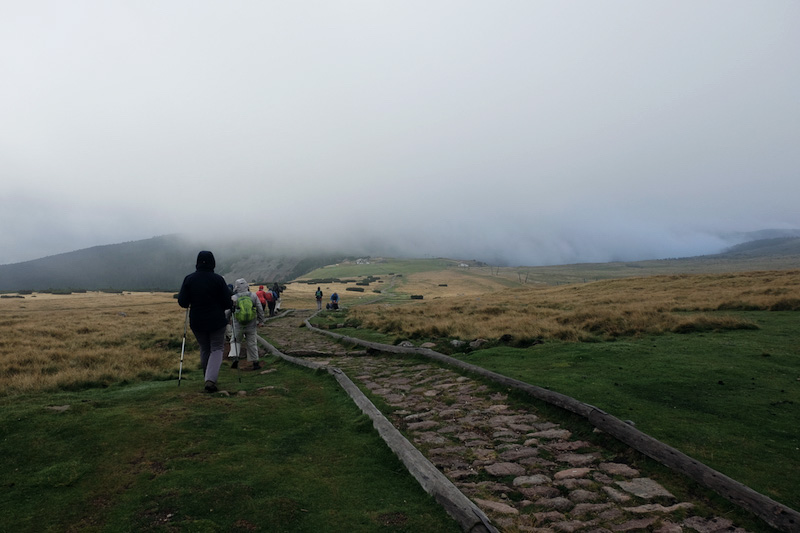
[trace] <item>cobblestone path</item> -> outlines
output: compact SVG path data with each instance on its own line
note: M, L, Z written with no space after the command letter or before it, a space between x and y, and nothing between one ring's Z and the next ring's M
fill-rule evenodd
M395 409L388 417L426 457L485 512L499 530L507 532L618 532L622 531L681 532L746 532L724 517L705 518L698 516L693 502L680 501L660 484L637 471L611 452L574 437L570 431L547 419L531 408L513 408L504 394L493 392L482 382L434 364L396 355L368 355L362 351L349 351L343 345L299 326L313 312L297 310L289 317L271 321L260 332L285 354L306 357L317 362L341 368L356 383L368 389Z

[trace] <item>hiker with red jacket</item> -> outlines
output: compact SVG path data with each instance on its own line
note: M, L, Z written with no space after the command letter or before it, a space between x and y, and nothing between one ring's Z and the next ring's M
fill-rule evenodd
M205 379L205 391L214 393L218 390L216 384L222 359L227 321L225 311L230 309L231 293L223 277L214 273L215 259L211 251L200 251L197 257L195 272L185 276L177 298L179 306L189 309L190 327L195 336L200 347L200 357Z
M267 297L266 299L267 292L264 291L264 286L260 284L259 289L256 293L256 295L261 303L263 309L267 309Z

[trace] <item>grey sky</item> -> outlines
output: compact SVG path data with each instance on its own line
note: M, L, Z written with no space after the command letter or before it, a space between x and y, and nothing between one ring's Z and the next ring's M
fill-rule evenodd
M769 228L800 228L800 1L506 1L298 2L169 0L161 2L0 0L0 265L88 247L179 232L218 233L240 239L271 236L302 244L336 247L378 239L394 242L411 253L533 264L671 257L717 252L725 243L720 234ZM249 206L250 221L242 220L242 204Z

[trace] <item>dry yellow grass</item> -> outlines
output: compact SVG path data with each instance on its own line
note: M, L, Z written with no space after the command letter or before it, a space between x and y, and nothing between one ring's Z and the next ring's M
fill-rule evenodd
M62 390L90 385L101 386L126 380L147 379L165 379L176 376L179 366L185 316L185 310L179 307L173 293L131 293L113 294L96 292L62 295L36 293L19 298L0 298L0 395L49 390ZM282 298L282 308L316 308L314 294L317 286L295 283L287 286ZM338 291L344 304L349 305L377 297L368 287L364 293L345 291L346 284L324 284L326 300L334 290ZM198 366L199 359L193 334L188 330L184 369ZM255 293L257 285L250 287Z
M166 378L178 369L185 314L171 293L135 293L113 294L91 292L83 294L61 295L38 294L28 295L23 298L0 298L0 392L13 393L74 388L88 384L103 385L130 379ZM198 364L197 355L186 357L184 364ZM187 334L187 342L194 341L190 330Z
M506 289L509 285L508 281L502 277L492 277L477 271L478 269L449 269L445 270L416 273L405 276L402 283L402 291L409 294L422 294L426 300L445 298L476 297L486 293L493 293Z
M678 275L630 278L560 286L528 285L501 289L509 281L450 270L409 275L400 289L408 294L425 293L425 300L400 304L383 302L358 306L378 297L373 288L386 288L387 282L366 287L363 293L344 290L353 284L321 283L326 303L332 291L338 291L351 316L369 328L411 338L435 338L440 337L496 339L508 334L519 340L554 339L576 341L695 329L726 329L750 327L746 321L711 311L730 309L800 309L800 270L698 275ZM39 294L0 299L0 394L63 389L138 379L164 379L175 376L178 367L185 314L171 293L135 293L113 294L91 292L83 294L61 295ZM317 284L291 283L283 295L283 308L314 308ZM197 350L187 350L184 365L198 365ZM195 339L189 330L186 342L193 348Z
M659 276L613 280L553 287L527 285L495 292L489 286L481 294L478 284L474 292L464 292L456 296L441 294L436 298L403 305L382 303L351 309L351 316L368 328L409 338L437 338L441 337L497 339L509 334L518 339L554 339L582 341L631 335L695 329L728 329L752 327L746 320L707 312L728 309L800 309L800 270L724 274ZM403 288L413 290L420 286L412 284ZM687 316L683 311L701 312Z

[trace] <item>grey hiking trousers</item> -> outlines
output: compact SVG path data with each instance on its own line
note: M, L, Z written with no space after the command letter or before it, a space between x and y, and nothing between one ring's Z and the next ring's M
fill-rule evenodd
M247 353L247 361L254 362L259 360L257 342L257 320L255 319L245 325L239 324L234 318L233 323L234 337L231 341L231 356L238 348Z
M216 331L193 331L200 348L200 354L201 366L205 374L205 380L216 383L217 381L222 360L225 336L225 325Z

